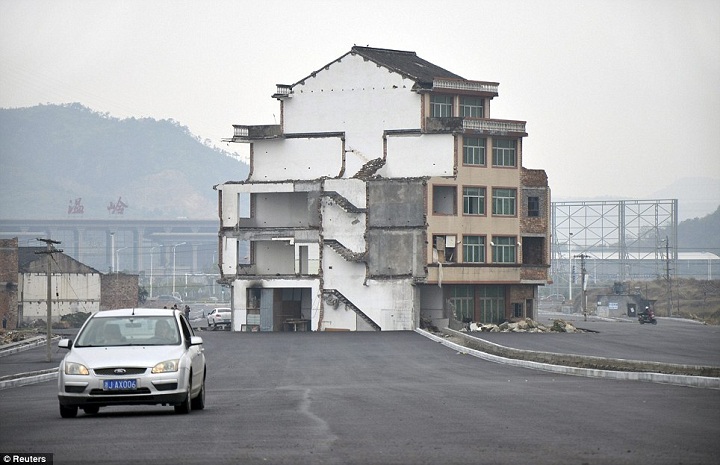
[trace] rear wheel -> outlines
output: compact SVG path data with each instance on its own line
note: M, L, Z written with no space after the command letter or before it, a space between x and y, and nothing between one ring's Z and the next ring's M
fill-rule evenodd
M59 406L60 410L60 413L62 418L74 418L77 416L78 408L77 406L69 406L61 405Z

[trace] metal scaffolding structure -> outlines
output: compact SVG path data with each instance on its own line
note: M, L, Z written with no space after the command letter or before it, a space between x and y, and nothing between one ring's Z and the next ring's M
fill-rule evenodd
M552 227L551 274L556 285L567 284L570 290L580 271L575 269L573 256L582 254L586 256L587 279L591 281L604 282L650 279L661 277L672 278L677 270L678 247L677 242L678 214L678 199L660 200L569 201L552 203Z

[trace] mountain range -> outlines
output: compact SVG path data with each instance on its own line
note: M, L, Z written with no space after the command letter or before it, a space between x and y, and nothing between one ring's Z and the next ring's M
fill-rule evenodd
M246 180L249 167L233 154L208 145L175 121L146 118L117 119L75 103L63 105L41 105L33 107L0 110L0 219L101 219L119 215L131 219L218 219L218 201L213 186L228 181ZM683 250L720 251L720 189L720 178L680 179L663 190L651 194L646 199L679 199L680 226L678 243ZM553 199L554 201L611 200L612 199Z
M28 108L0 109L0 158L3 168L0 172L0 219L78 219L82 218L101 219L117 214L132 219L168 219L172 218L207 219L217 218L218 199L213 186L222 182L245 180L249 167L228 152L208 146L175 121L146 118L117 119L76 104L42 105Z

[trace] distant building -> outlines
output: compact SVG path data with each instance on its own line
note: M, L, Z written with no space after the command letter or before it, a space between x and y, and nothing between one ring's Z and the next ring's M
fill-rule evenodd
M275 125L234 125L234 136L228 141L250 143L250 174L246 180L219 184L221 280L232 287L233 330L411 330L419 325L420 317L495 322L514 317L534 317L539 285L547 284L550 259L550 190L545 172L522 167L525 122L490 118L491 101L498 96L498 83L468 80L408 52L358 46L292 85L278 85L275 97L280 103L280 122Z
M48 293L47 283L48 263L50 261L51 271L50 291L52 303L52 321L57 322L65 315L78 312L96 312L100 310L138 306L138 276L119 273L103 274L60 252L55 252L49 261L46 247L17 247L17 239L1 239L0 244L2 251L0 258L0 272L4 286L3 292L0 292L0 300L2 316L7 316L8 328L15 328L18 322L29 323L36 320L46 320Z

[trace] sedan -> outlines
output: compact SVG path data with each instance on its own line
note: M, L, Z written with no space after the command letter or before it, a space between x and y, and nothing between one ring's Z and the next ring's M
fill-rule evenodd
M96 414L101 407L116 405L172 405L177 413L188 413L193 409L202 410L205 405L205 387L206 369L202 338L195 336L193 330L181 311L158 309L121 309L96 312L88 319L78 333L76 340L64 339L59 341L59 347L69 350L60 364L58 374L58 395L61 418L74 418L81 407L86 414Z

